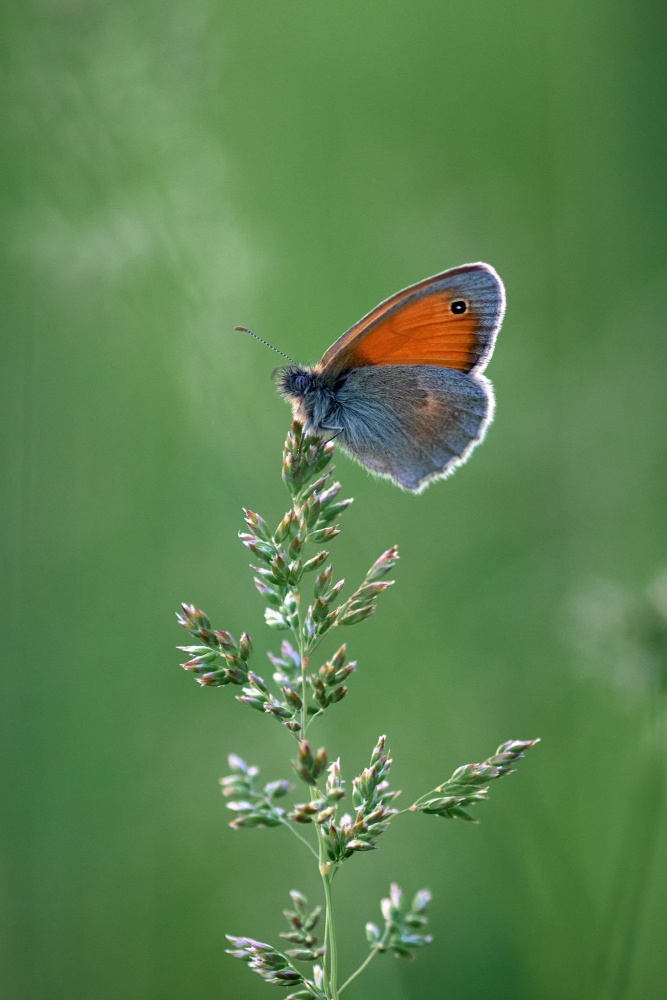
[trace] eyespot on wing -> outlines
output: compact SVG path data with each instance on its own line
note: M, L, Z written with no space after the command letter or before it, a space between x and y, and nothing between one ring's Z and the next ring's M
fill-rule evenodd
M344 370L373 365L431 365L466 372L481 372L489 360L504 313L505 299L503 284L493 268L484 263L474 263L450 270L409 287L383 302L342 336L325 354L317 367L318 371L327 370L335 374Z

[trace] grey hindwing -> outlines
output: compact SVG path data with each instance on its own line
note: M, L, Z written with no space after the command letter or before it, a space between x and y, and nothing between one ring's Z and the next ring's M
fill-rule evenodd
M465 461L475 445L481 441L493 414L494 400L491 385L483 375L471 375L441 367L421 366L382 366L364 367L353 370L336 393L337 425L342 428L336 441L373 473L389 477L408 490L419 492L433 479L444 477Z

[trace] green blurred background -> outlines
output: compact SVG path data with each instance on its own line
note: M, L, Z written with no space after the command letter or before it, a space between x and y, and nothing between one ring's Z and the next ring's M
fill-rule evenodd
M239 539L242 504L277 522L286 507L279 458L290 415L269 378L277 357L233 327L244 324L302 362L314 362L345 329L388 294L437 271L476 259L492 262L507 284L508 314L488 373L497 387L497 419L468 466L414 498L338 456L338 472L355 502L333 551L337 571L353 581L394 541L403 553L396 580L374 618L346 636L360 665L347 700L331 712L318 734L349 777L363 767L379 733L388 733L395 782L409 801L468 761L486 758L504 739L541 737L543 741L478 811L480 827L421 816L399 819L374 854L353 859L335 883L344 976L366 955L362 929L394 879L408 892L431 887L433 945L414 964L383 957L346 994L350 999L664 997L667 991L667 863L659 787L663 744L646 730L656 699L631 685L619 694L571 643L567 602L593 576L611 577L630 589L643 587L667 558L666 450L665 4L611 0L402 2L195 0L180 5L149 0L31 0L4 8L3 54L7 121L2 149L3 557L4 572L2 997L9 1000L262 998L271 988L224 954L225 931L275 941L290 887L320 893L310 857L283 831L231 832L217 784L231 750L260 766L267 780L289 774L287 731L235 702L229 689L201 690L179 669L173 613L182 599L203 607L219 626L254 636L257 670L282 636L266 630Z

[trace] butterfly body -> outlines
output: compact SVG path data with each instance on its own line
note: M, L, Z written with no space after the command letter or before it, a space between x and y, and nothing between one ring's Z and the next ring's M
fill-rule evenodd
M287 366L279 371L277 382L280 393L292 403L294 416L304 424L305 433L332 438L372 473L388 477L405 489L419 493L430 481L450 474L482 439L493 415L494 401L491 385L481 373L490 357L504 310L504 288L495 271L486 264L473 264L448 271L409 288L381 304L339 339L325 354L320 363L314 367Z

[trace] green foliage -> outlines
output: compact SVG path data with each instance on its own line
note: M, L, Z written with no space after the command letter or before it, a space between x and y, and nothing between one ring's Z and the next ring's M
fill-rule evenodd
M374 923L367 923L366 928L367 941L379 952L391 951L398 957L414 958L414 950L431 942L432 937L419 932L427 924L426 909L431 897L429 890L422 890L416 894L409 909L404 909L402 899L402 891L397 884L392 883L389 897L381 900L381 910L385 922L383 934Z
M525 751L536 744L539 740L530 741L509 741L499 747L493 756L481 764L470 764L459 767L448 780L419 799L411 806L411 810L437 815L448 818L460 818L473 822L478 821L466 811L466 807L481 801L485 801L488 793L488 782L511 773L514 769L511 765L521 757Z
M281 721L298 743L292 766L297 779L309 789L309 799L283 807L280 803L294 788L285 778L259 786L259 770L235 755L228 757L231 773L220 781L235 817L230 824L234 829L285 826L316 855L323 884L326 913L325 940L319 947L313 932L320 913L320 906L308 914L306 898L292 890L293 909L285 912L291 930L281 935L297 946L283 954L270 945L246 937L228 937L234 946L228 953L244 961L268 983L298 988L291 998L315 997L336 1000L344 987L355 978L376 954L386 952L409 958L432 938L423 933L430 894L426 888L417 893L409 910L403 908L401 891L395 884L381 905L385 924L383 932L370 923L366 928L370 954L339 990L337 949L331 889L337 870L355 854L375 850L379 837L394 818L414 811L473 820L465 808L486 797L489 781L511 772L513 764L537 741L507 741L487 762L459 767L450 779L417 800L409 809L397 810L393 805L400 792L389 787L391 760L382 735L371 753L369 765L351 781L351 812L337 815L347 795L339 758L327 766L326 748L312 749L306 734L313 721L348 693L344 683L356 669L344 644L314 672L309 663L324 637L334 629L358 624L374 613L377 598L394 582L384 579L399 559L396 547L389 548L373 564L359 587L338 604L345 581L335 581L328 551L321 549L310 555L305 547L331 541L340 531L337 520L353 501L337 499L341 484L331 481L333 443L304 438L300 423L293 422L283 453L283 477L293 504L273 531L259 514L244 509L247 530L239 536L259 564L253 565L255 586L266 603L264 618L269 627L292 634L282 642L279 655L268 654L274 670L270 683L249 667L253 644L245 632L237 642L229 632L214 630L204 612L185 603L177 620L200 644L181 648L191 656L182 666L204 687L242 686L238 702ZM294 966L294 961L315 963L309 978ZM294 824L314 830L314 844L304 839Z

